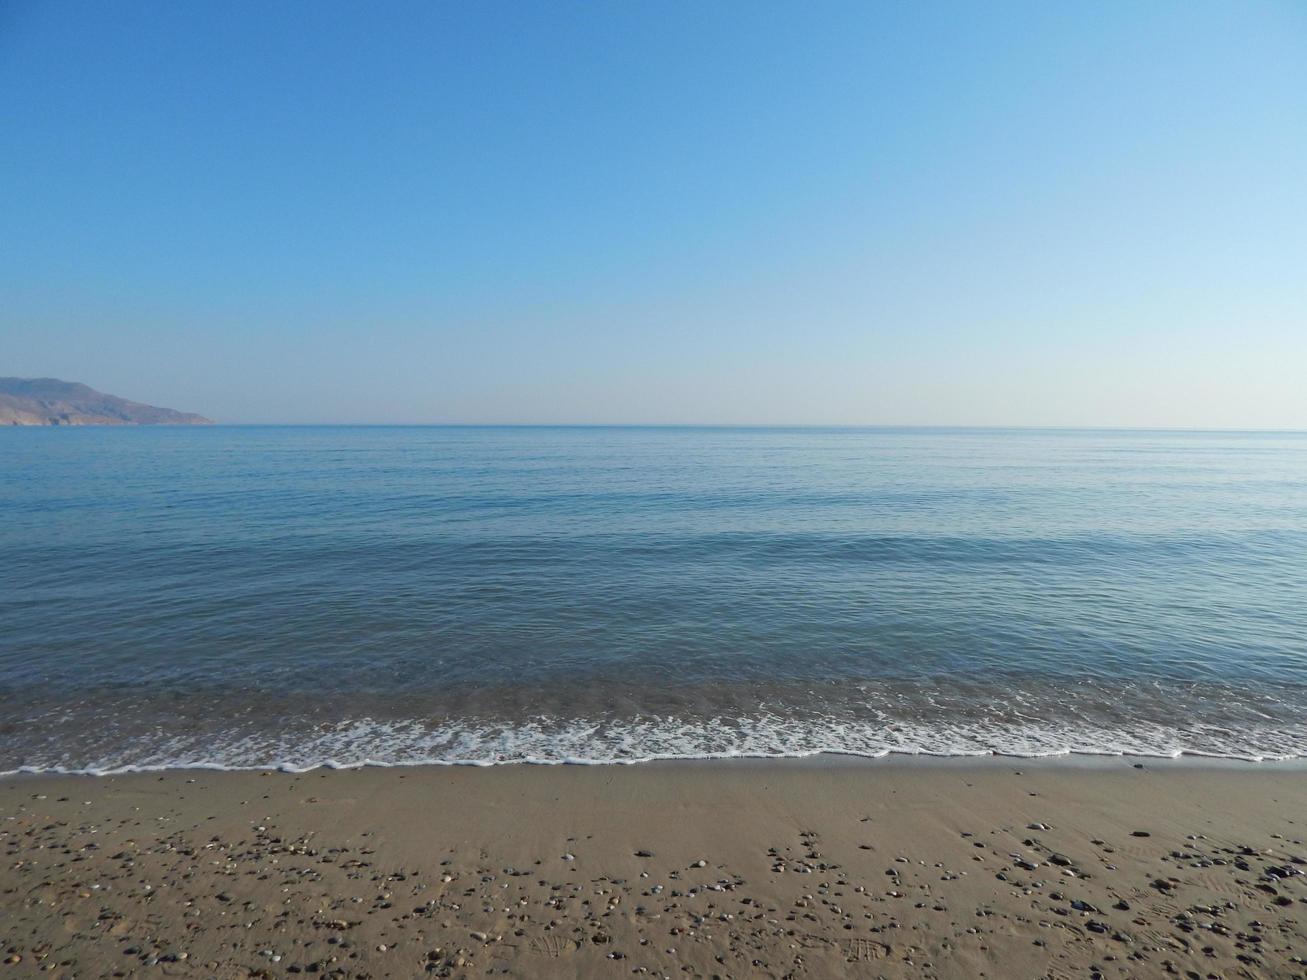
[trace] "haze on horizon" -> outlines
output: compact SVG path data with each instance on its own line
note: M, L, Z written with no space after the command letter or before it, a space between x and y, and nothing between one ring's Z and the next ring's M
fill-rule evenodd
M782 423L1307 428L1307 7L1294 2L1109 4L636 3L616 4L0 3L0 375L52 376L230 422Z

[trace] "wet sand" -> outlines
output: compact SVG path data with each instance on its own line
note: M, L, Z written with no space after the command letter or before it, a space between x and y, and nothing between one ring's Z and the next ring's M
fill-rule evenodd
M298 774L195 771L101 777L9 776L0 780L0 976L392 977L433 976L890 977L1307 977L1307 770L1277 765L986 761L825 760L791 762L646 764L637 766L369 769Z

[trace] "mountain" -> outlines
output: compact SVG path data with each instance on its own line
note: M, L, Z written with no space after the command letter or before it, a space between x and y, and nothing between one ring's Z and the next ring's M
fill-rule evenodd
M0 425L144 425L148 424L179 425L212 424L210 420L199 415L138 403L97 391L83 384L47 378L38 379L0 378Z

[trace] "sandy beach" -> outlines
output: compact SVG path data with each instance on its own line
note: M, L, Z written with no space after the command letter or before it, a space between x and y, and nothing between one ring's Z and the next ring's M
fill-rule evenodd
M602 766L318 770L303 774L191 771L100 777L10 776L0 782L0 942L4 975L241 977L580 976L1307 977L1307 771L1292 766L1144 761L864 760L830 758L795 762L716 762Z

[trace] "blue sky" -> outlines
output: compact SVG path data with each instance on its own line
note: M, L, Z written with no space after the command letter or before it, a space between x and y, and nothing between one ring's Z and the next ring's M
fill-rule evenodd
M730 422L1307 427L1307 6L1299 3L382 3L79 3L0 0L0 374L54 376L233 422Z

